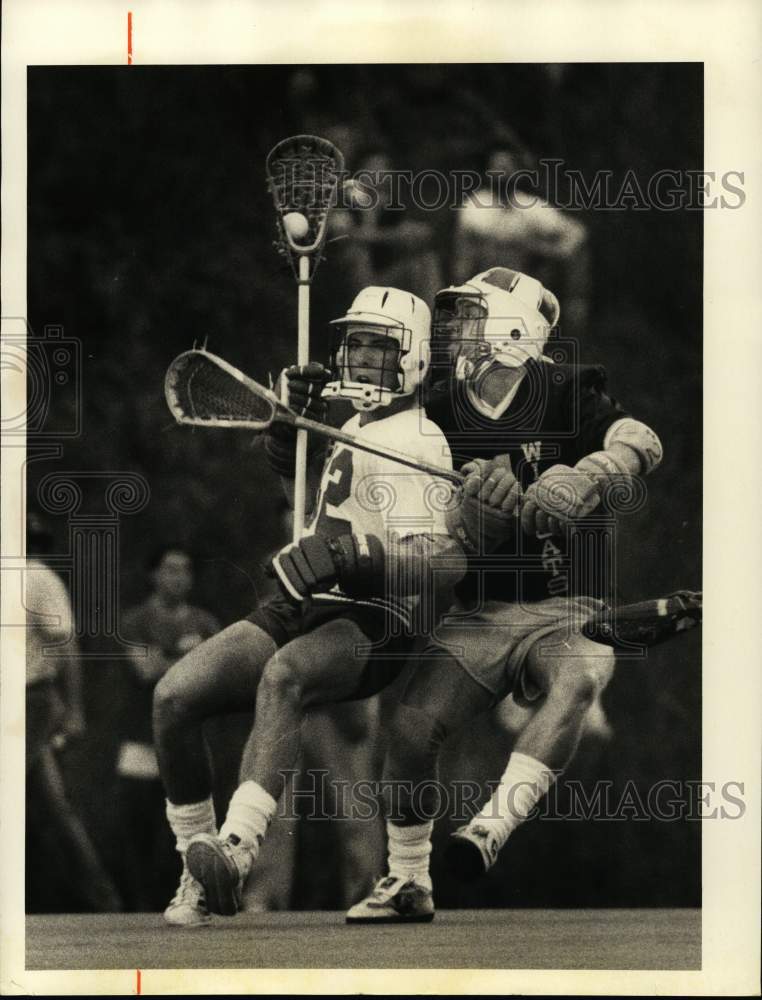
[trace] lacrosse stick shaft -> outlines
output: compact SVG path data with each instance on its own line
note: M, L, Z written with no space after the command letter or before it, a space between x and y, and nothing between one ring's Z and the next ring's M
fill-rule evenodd
M304 526L306 505L306 479L308 435L306 429L299 429L297 433L294 495L293 541L298 542L301 537ZM298 329L297 362L300 366L306 366L309 362L309 258L302 254L299 258L298 308Z
M288 421L301 430L308 431L387 460L450 482L459 486L463 484L465 478L461 473L426 462L384 446L375 444L334 427L302 417L296 416Z

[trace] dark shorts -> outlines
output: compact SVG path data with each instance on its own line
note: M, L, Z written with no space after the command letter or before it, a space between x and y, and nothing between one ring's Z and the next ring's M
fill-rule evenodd
M300 636L306 635L328 622L340 619L352 621L360 628L369 641L357 646L357 655L367 660L354 693L341 700L348 701L371 697L392 683L401 672L413 648L415 637L400 619L383 606L354 602L346 600L318 599L306 606L298 607L278 595L256 608L246 619L265 631L280 648Z

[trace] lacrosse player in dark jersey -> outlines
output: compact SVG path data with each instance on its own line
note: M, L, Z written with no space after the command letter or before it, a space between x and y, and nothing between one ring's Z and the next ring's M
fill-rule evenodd
M521 823L575 754L588 710L610 680L614 665L610 623L592 626L610 594L594 592L606 580L585 580L575 536L611 500L612 486L629 493L661 462L662 448L653 430L629 414L608 394L604 368L555 363L542 353L560 313L556 298L533 278L498 266L436 296L432 329L433 381L426 411L448 438L455 466L467 475L459 506L447 513L448 528L469 556L470 570L457 586L456 601L418 658L396 710L384 771L384 786L388 794L389 874L347 914L347 922L406 922L432 920L434 912L429 871L438 754L445 739L510 694L520 704L536 708L519 736L495 794L470 823L453 835L448 855L453 867L472 873L490 868L512 830Z

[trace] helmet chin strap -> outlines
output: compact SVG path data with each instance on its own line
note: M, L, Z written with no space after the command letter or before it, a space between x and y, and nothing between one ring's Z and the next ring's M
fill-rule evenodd
M387 407L396 395L390 390L370 383L348 382L343 385L344 398L351 398L354 409L360 412L369 412L381 407Z

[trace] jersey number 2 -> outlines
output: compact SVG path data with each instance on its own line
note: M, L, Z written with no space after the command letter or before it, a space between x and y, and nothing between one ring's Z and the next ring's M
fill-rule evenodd
M342 447L331 460L323 481L323 485L318 503L317 519L315 528L316 534L335 537L352 533L351 521L333 515L337 510L350 496L353 472L353 455L351 450Z

